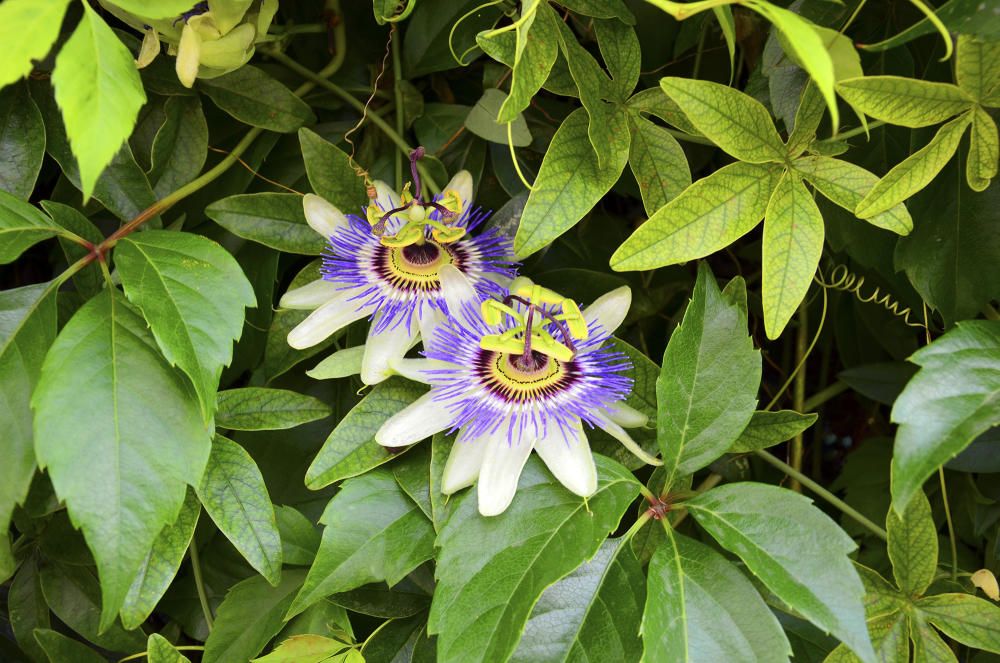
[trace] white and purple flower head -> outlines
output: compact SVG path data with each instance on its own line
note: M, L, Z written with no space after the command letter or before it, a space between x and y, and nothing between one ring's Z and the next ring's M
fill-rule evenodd
M345 214L317 195L305 195L303 205L308 224L329 241L323 259L322 278L283 295L280 307L315 310L288 334L288 343L298 350L316 345L351 322L367 317L372 319L361 365L361 379L367 384L375 384L392 375L391 362L402 357L422 336L427 339L445 319L446 307L441 288L440 271L449 266L468 278L480 299L501 292L514 274L511 243L493 230L474 236L469 232L484 222L490 213L471 206L472 180L468 171L461 171L448 183L443 193L428 201L421 200L420 181L414 166L415 193L411 195L406 187L400 196L381 181L374 182L375 195L365 212L366 217ZM418 149L410 159L413 165L423 152Z
M391 418L377 432L376 441L391 448L409 445L440 431L460 431L444 470L442 492L449 495L478 481L479 510L484 516L501 514L512 501L521 472L533 448L555 476L571 492L587 498L597 487L596 469L582 423L605 430L648 463L660 463L641 449L623 428L645 425L646 416L623 403L632 387L629 358L608 346L609 335L622 323L631 302L631 290L626 286L605 294L582 312L573 302L518 276L501 298L481 301L474 286L458 271L449 267L441 269L442 290L451 316L424 344L424 359L399 359L392 364L400 374L431 385L431 391Z

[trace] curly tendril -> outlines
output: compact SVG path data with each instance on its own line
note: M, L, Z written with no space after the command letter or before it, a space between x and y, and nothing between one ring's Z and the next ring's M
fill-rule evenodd
M852 295L862 303L874 303L882 307L895 317L900 318L907 326L915 328L928 329L926 324L909 320L912 312L911 307L902 308L902 304L889 293L883 293L881 288L877 286L866 296L862 291L865 281L865 277L851 271L845 264L838 264L831 269L829 281L821 268L817 270L814 280L825 289L841 291Z

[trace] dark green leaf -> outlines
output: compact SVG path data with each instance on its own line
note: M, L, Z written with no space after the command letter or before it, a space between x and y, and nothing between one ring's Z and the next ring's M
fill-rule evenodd
M55 631L44 629L36 629L34 635L38 645L42 648L49 658L50 663L65 663L71 661L75 663L106 663L106 659L90 648L76 640L70 638Z
M149 663L190 663L190 659L182 654L167 640L162 636L156 633L152 633L148 638L146 648Z
M59 227L35 207L4 191L0 191L0 264L10 263L17 259L24 250L37 243L58 233Z
M329 202L346 214L354 213L365 204L366 198L362 179L358 177L347 154L309 129L302 128L298 134L302 155L309 181L315 193Z
M508 97L502 90L490 88L485 90L483 95L470 110L465 120L465 126L473 133L480 137L492 142L504 144L510 143L517 147L524 147L531 143L532 137L523 116L517 115L507 123L503 123L498 120L498 114ZM508 127L510 131L510 141L508 141Z
M633 25L636 21L635 17L622 0L557 0L559 4L578 14L595 18L615 18L628 25Z
M263 71L253 66L246 65L217 78L199 80L199 87L218 107L236 119L249 125L277 132L292 132L314 119L310 107L293 94L290 90Z
M405 78L410 79L430 73L459 67L460 63L455 61L449 50L449 42L454 48L456 53L460 54L470 47L475 48L476 34L492 27L503 14L497 7L483 7L478 11L470 11L482 4L481 0L421 0L407 22L407 28L402 50ZM468 13L466 19L458 24L458 19ZM464 62L468 62L472 56L466 54ZM454 35L450 34L454 26Z
M745 453L770 447L790 439L809 428L818 419L816 414L802 414L788 409L776 412L764 411L756 411L739 437L730 449L728 453Z
M31 195L40 170L45 149L45 132L43 120L39 110L29 93L26 84L18 84L6 89L0 99L0 163L6 164L0 171L0 189L25 200Z
M218 392L218 410L215 423L221 428L246 431L259 430L274 430L290 428L328 417L331 413L330 407L317 398L289 390L258 387L248 387Z
M275 513L278 530L281 538L284 564L297 565L311 565L320 544L321 536L315 525L299 511L289 506L275 506Z
M94 223L75 208L52 201L42 201L41 206L51 217L55 223L93 244L98 244L104 240L104 236ZM94 261L73 274L72 280L80 294L88 298L97 294L104 286L103 276L98 261ZM59 236L59 242L69 264L73 264L88 254L88 249L72 240Z
M32 556L22 563L8 589L7 600L8 617L11 630L20 648L34 661L44 663L48 658L35 639L33 633L34 629L46 629L50 627L50 613L42 591L37 563Z
M205 211L207 216L237 236L257 242L281 251L309 255L321 255L327 242L306 223L301 197L295 194L275 193L258 193L231 196L217 201L208 206Z
M208 146L208 128L199 98L194 96L172 96L167 99L164 108L166 117L153 142L151 155L152 165L149 176L154 192L159 199L166 196L197 177L206 161Z

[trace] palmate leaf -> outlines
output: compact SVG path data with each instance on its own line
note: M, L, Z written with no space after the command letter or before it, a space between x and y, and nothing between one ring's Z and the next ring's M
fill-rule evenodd
M211 437L189 382L163 359L141 315L115 290L107 290L87 302L67 323L49 350L32 401L34 411L35 450L40 466L47 469L59 499L64 500L73 523L81 529L97 564L101 581L101 627L109 626L118 612L146 556L163 527L175 521L184 501L185 485L197 485L208 458Z
M985 191L989 186L992 179L996 176L998 168L998 158L1000 158L1000 139L996 123L983 108L977 106L973 111L966 176L970 188L978 192Z
M995 96L1000 87L1000 43L995 40L983 40L967 34L960 34L958 42L955 69L956 81L960 88L976 100L986 105L995 105L998 100Z
M914 353L909 360L922 368L907 384L893 406L892 421L898 425L892 461L892 504L896 513L904 513L910 501L925 480L941 465L964 449L977 436L995 425L1000 418L1000 322L992 321L970 320L958 324L956 328Z
M610 532L616 528L625 509L638 492L634 477L617 463L596 456L599 477L597 491L586 503L553 481L537 458L530 458L521 477L518 491L510 507L500 516L485 518L477 513L475 490L465 494L438 536L437 581L427 631L437 635L438 660L443 663L505 660L516 648L521 630L529 617L531 609L546 588L592 557Z
M58 632L47 629L35 629L34 636L38 644L49 658L50 661L72 661L76 663L106 663L106 658L84 644Z
M951 84L926 81L894 76L868 76L841 81L836 88L845 100L860 111L876 119L893 124L914 128L937 124L969 109L973 103L959 87Z
M612 79L607 91L610 99L623 103L633 91L639 79L641 64L641 51L640 44L633 27L617 19L598 19L594 23L599 48Z
M528 27L521 27L516 30L511 83L509 95L501 107L496 118L501 123L513 122L530 103L531 99L543 85L550 72L558 54L558 18L551 6L546 2L540 2L536 4L534 19ZM477 35L477 42L481 39Z
M887 551L892 564L893 574L899 589L904 593L911 596L919 596L924 593L933 580L937 568L938 554L937 531L932 517L930 505L923 492L919 490L901 515L890 509L885 526L888 534Z
M532 141L532 137L526 121L522 115L517 115L506 123L502 123L498 118L498 113L506 102L507 94L497 88L490 88L485 90L482 96L470 110L464 122L465 126L469 131L486 140L496 143L508 144L508 129L510 129L510 143L516 147L523 147L529 145Z
M200 100L195 96L174 96L167 99L164 109L166 118L156 134L151 151L151 166L149 177L157 197L162 198L196 178L206 162L208 147L208 128Z
M970 647L1000 654L1000 631L996 628L1000 620L1000 607L984 599L966 594L948 593L921 598L914 604L921 615L950 637Z
M190 659L185 656L178 650L165 638L157 633L153 633L148 638L146 648L149 663L190 663Z
M652 215L671 200L675 198L691 185L691 173L686 157L677 140L667 130L636 114L630 118L632 137L629 156L629 166L637 182L646 213Z

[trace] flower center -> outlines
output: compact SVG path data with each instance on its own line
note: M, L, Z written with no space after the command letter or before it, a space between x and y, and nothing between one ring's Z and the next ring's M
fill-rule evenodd
M413 244L401 247L385 248L384 253L385 277L395 286L408 290L435 291L439 288L439 271L444 265L457 263L455 257L449 249L431 240L427 240L421 244Z
M485 386L492 392L501 396L508 401L523 402L554 394L563 388L568 380L573 377L572 363L563 362L545 354L533 352L522 355L503 352L494 352L484 351L481 355L478 372Z

